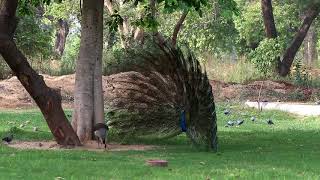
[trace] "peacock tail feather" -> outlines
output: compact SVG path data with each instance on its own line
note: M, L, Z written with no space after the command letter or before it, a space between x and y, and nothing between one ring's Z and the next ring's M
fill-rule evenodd
M217 127L214 100L210 83L206 73L198 61L188 48L179 48L171 46L170 43L161 44L150 41L132 48L125 50L116 63L112 67L112 74L110 74L106 83L107 87L107 96L106 101L108 125L115 129L119 135L136 136L151 136L159 138L170 137L180 134L181 130L179 118L182 110L186 111L186 124L187 128L186 135L197 145L203 145L217 151Z

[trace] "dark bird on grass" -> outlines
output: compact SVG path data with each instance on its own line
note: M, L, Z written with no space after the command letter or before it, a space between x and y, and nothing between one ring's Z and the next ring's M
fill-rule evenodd
M231 113L230 110L226 110L228 109L224 110L224 114L227 115L229 115Z
M256 119L254 116L250 118L250 119L253 123Z
M240 126L240 125L244 123L244 120L237 120L236 125Z
M94 126L93 131L94 129L94 134L97 140L99 148L100 146L100 144L104 144L104 147L106 150L107 146L107 142L106 144L108 131L109 130L108 126L106 124L102 123L98 123Z
M228 121L227 124L229 126L233 126L234 125L234 121Z
M270 119L268 119L267 122L269 125L274 125L273 121Z
M2 141L4 141L9 144L13 139L13 135L11 134L7 136L3 138L2 137Z

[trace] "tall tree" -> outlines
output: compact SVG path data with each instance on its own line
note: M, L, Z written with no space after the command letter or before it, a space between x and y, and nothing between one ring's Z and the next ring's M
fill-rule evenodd
M47 86L44 81L42 76L38 75L32 68L23 54L18 50L14 41L13 40L13 35L17 25L17 19L15 15L18 3L18 0L0 0L0 53L9 66L27 91L35 101L43 114L46 121L57 142L63 145L80 145L80 142L77 136L73 130L66 117L61 106L61 97L57 90L52 89Z
M269 38L276 38L277 36L277 32L274 19L273 13L273 9L271 0L261 0L261 6L262 10L263 18L265 29L266 37Z
M304 43L304 61L307 66L312 67L315 63L318 58L317 49L317 34L315 24L313 23L309 29L309 30L305 38Z
M278 37L278 33L277 32L274 18L273 13L272 0L261 0L261 5L263 18L265 29L265 33L267 38L274 39ZM276 58L277 66L278 64L277 68L280 69L281 64L282 64L279 56Z
M313 21L318 15L320 11L320 3L315 1L312 1L308 3L308 7L305 12L305 16L304 16L302 25L296 33L295 36L292 41L287 47L284 53L282 60L278 59L278 65L277 69L280 76L286 76L289 74L291 65L292 65L294 58L300 47ZM273 15L272 4L271 0L261 0L261 4L263 17L264 21L266 36L269 38L276 38L277 36L276 26L275 25Z
M104 112L102 90L102 70L103 26L103 7L104 3L103 0L84 0L82 6L81 37L79 57L77 61L76 70L75 93L75 100L72 124L82 142L92 139L92 129L94 124L99 123L104 123Z
M310 3L306 11L305 12L305 16L302 24L292 41L285 51L284 54L283 58L279 67L279 73L281 76L285 76L289 74L291 65L292 65L294 58L300 47L312 23L315 18L319 15L320 11L320 3L316 2L314 3Z
M57 55L58 54L60 56L63 54L65 47L66 40L69 32L69 27L68 22L62 19L58 19L57 25L56 38L55 45L54 49Z

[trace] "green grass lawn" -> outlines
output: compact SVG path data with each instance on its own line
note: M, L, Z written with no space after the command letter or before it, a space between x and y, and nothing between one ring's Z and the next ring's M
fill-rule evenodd
M146 151L106 152L94 152L74 150L45 151L41 150L16 150L0 144L0 179L54 179L59 176L68 179L165 179L188 179L192 180L201 179L287 179L320 179L320 133L320 118L303 118L276 111L265 111L260 114L252 109L244 109L239 106L231 107L233 114L229 117L223 115L223 104L218 107L219 141L219 152L215 153L202 151L192 146L184 135L172 139L145 143L159 145L158 149ZM1 137L8 133L11 127L16 126L30 119L31 123L22 129L13 130L16 139L25 140L53 139L39 111L35 110L20 110L18 111L0 111L0 133ZM154 158L165 159L169 161L169 166L165 168L145 166L145 160ZM224 127L227 120L239 117L245 119L245 123L239 127L228 128ZM272 118L275 124L274 126L266 125L265 119ZM257 122L253 123L249 119L252 114L258 118ZM41 131L36 133L31 130L33 126L39 127Z

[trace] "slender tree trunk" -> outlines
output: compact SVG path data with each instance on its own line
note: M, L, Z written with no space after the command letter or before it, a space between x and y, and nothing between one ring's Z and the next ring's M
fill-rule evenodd
M261 5L263 17L265 29L266 37L269 38L277 38L277 32L274 19L273 13L273 9L271 0L261 0Z
M102 83L102 68L101 64L102 58L102 43L103 35L102 37L103 27L103 0L84 0L82 10L82 19L81 24L82 28L81 35L80 50L76 68L75 95L75 103L72 124L82 142L88 140L92 140L92 129L95 122L100 122L104 121L103 110Z
M175 46L177 42L177 40L178 34L182 27L183 23L184 22L186 17L188 13L188 11L184 11L178 21L176 25L175 26L172 36L172 44Z
M35 101L39 107L47 123L57 142L58 143L64 145L81 145L81 144L77 136L73 130L66 117L61 106L61 97L57 90L54 90L48 87L45 83L42 76L39 75L32 69L24 55L17 49L16 45L13 41L13 35L16 27L17 21L15 14L18 2L17 0L0 0L0 53L17 77L27 91Z
M305 38L304 43L304 58L305 64L309 66L310 67L312 67L315 63L318 58L317 49L317 36L316 29L314 24L312 24Z
M56 34L55 49L54 47L56 54L58 54L60 56L63 54L65 47L66 40L69 32L69 27L67 21L60 19L58 21L58 28Z
M318 15L320 11L320 5L318 4L311 4L307 10L306 11L303 23L298 31L295 36L293 40L286 50L283 57L281 64L279 67L279 74L282 76L286 76L289 74L291 65L292 65L294 58L302 43L313 21Z
M261 0L261 5L263 18L265 29L265 33L267 38L274 39L278 37L275 23L273 13L272 1L270 0ZM281 63L280 56L276 58L277 66L278 71L280 69Z

